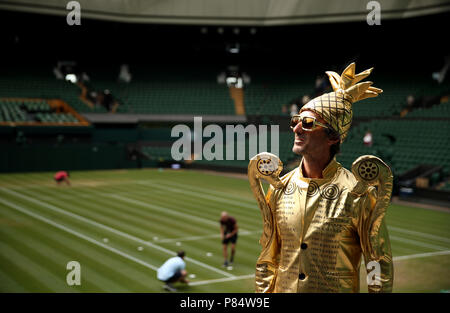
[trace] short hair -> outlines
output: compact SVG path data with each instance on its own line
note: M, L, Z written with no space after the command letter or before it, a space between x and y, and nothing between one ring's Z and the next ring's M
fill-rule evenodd
M335 144L331 145L330 150L330 154L331 158L334 158L340 151L340 146L341 140L340 142L341 137L339 133L331 127L330 126L324 129L327 135L330 140L338 140Z
M178 251L177 253L177 256L183 258L185 256L185 252L181 250L182 251Z

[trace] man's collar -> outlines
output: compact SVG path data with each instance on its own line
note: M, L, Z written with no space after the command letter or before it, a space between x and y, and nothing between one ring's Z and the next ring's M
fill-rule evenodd
M333 178L339 166L340 166L335 157L328 163L328 164L322 172L322 178L319 179L322 179L327 180ZM303 175L302 164L303 166L303 157L298 168L299 178L305 181L312 179L312 178L305 177ZM315 181L316 179L317 178L313 178Z

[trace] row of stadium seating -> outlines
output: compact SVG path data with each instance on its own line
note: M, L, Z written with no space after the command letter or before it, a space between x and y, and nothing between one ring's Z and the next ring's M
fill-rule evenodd
M222 114L231 115L235 114L234 104L226 84L217 84L217 75L221 72L221 68L193 67L131 66L133 78L130 83L120 83L116 81L117 73L116 69L92 68L88 71L91 78L90 87L94 90L102 90L109 89L120 104L116 112L123 113L166 114ZM280 73L262 70L254 68L247 71L252 81L244 87L244 98L246 115L281 115L281 108L295 98L300 98L304 95L314 96L314 78L317 73L304 73L300 75L291 71ZM5 97L54 98L58 98L64 100L80 113L107 112L103 106L90 107L80 99L81 90L76 84L56 79L48 68L24 68L0 77L0 94ZM411 95L437 95L447 88L445 84L439 85L427 77L394 77L381 73L372 73L375 85L383 89L384 93L379 97L354 104L354 118L369 118L398 116L406 104L406 96ZM418 109L411 112L407 116L450 117L450 111L447 104L440 104L427 109Z
M24 106L29 113L42 112L42 113L51 112L52 110L50 106L47 101L43 100L27 100L23 101L23 103Z
M351 129L348 137L342 146L341 152L337 159L346 167L350 168L353 161L362 154L371 154L379 156L391 166L396 174L401 174L421 164L434 165L443 167L444 176L450 175L450 155L447 150L450 145L450 139L448 135L450 132L450 124L445 120L427 120L393 119L387 120L375 119L368 122L361 123ZM364 134L369 130L373 133L373 145L370 147L364 145L363 140Z
M115 80L116 74L113 70L109 73L97 68L98 74L91 74L91 83L94 89L103 90L108 88L120 103L117 112L126 113L167 114L235 114L234 104L226 84L218 84L216 80L217 76L220 72L219 68L214 69L181 67L177 68L157 67L132 67L133 79L130 83L119 83ZM304 73L300 75L291 71L285 71L281 73L261 70L254 68L248 69L247 73L251 78L251 82L244 87L244 95L245 111L247 115L282 115L282 105L289 105L291 100L307 95L313 98L314 94L314 78L317 73ZM358 102L354 107L354 117L368 118L398 116L406 106L406 99L408 95L420 96L424 94L436 95L449 88L445 84L439 85L429 78L422 75L413 78L404 76L395 78L384 73L374 73L372 79L376 81L376 85L384 90L382 96L366 101ZM447 107L433 108L433 112L425 116L435 116L443 113L450 117Z
M421 118L435 118L450 117L450 102L447 97L446 101L439 104L434 105L429 108L418 108L413 110L407 114L408 118L412 117Z
M14 103L7 101L1 101L0 104L0 122L23 122L27 121L27 117L25 112L18 106Z
M227 149L226 145L223 145L222 149L223 153L222 156L224 160L206 160L203 156L203 160L196 160L193 162L200 164L219 166L225 166L245 168L248 166L249 158L249 140L246 140L245 145L245 160L239 160L237 155L238 151L237 146L234 147L234 160L225 160ZM290 132L280 132L279 137L279 153L280 157L285 164L293 159L299 158L292 152L293 134ZM142 147L142 151L146 156L152 160L165 161L173 161L171 153L171 146L150 145ZM271 152L270 138L267 147L267 151Z
M33 122L56 123L62 124L67 122L74 123L80 122L75 116L69 113L61 113L53 112L53 110L47 101L42 99L14 99L8 98L6 99L0 99L0 122L9 122L18 123Z
M54 123L61 123L59 124L66 123L77 123L78 121L72 114L66 113L37 113L35 117L36 120L41 122Z
M119 101L120 105L117 110L118 113L165 114L198 114L207 115L211 114L230 115L235 115L234 103L230 96L229 90L225 84L218 84L216 78L219 72L211 69L191 67L187 68L153 67L137 67L132 67L133 79L129 84L116 82L116 72L100 69L94 70L91 75L91 88L97 90L109 89L115 98Z
M106 112L106 109L101 107L91 108L83 102L80 98L81 91L80 87L75 84L62 80L57 80L51 71L51 66L38 66L35 68L23 68L17 67L14 71L10 70L5 70L0 76L0 95L5 98L30 98L53 99L60 99L65 101L72 107L79 112Z
M388 119L394 116L398 116L406 104L406 97L411 94L418 96L440 94L448 87L444 84L438 85L426 77L419 76L412 78L398 77L394 78L377 74L375 85L384 89L384 93L379 97L356 103L353 108L355 120L369 119L352 128L337 158L346 168L350 168L352 162L361 154L373 154L379 156L391 166L396 174L401 174L420 164L442 165L447 176L450 172L450 155L448 151L449 141L448 137L449 129L448 121L439 119L450 117L450 105L449 101L426 108L419 108L411 111L402 119ZM92 84L97 90L110 89L121 104L117 111L122 113L171 114L234 114L234 104L226 85L217 83L216 78L221 69L195 68L143 68L132 69L133 79L130 84L118 83L115 79L115 73L104 71L93 71L91 78ZM312 95L314 90L310 74L295 75L291 74L276 75L260 70L255 69L247 71L251 78L251 83L245 87L246 115L272 115L281 114L281 105L288 104L291 99L299 97L305 94ZM8 78L0 76L0 91L3 97L58 98L63 99L80 112L105 112L104 108L91 108L79 99L80 88L75 84L55 79L50 71L46 72L41 69L28 69L12 73ZM53 114L46 101L28 102L21 103L5 99L0 104L0 122L5 121L19 122L26 121L31 117L39 121L60 123L74 121L74 116ZM292 153L292 133L281 133L280 134L280 156L284 163L297 158ZM150 154L160 158L171 159L170 148L153 146L146 148ZM212 161L216 164L245 167L248 163L248 154L245 161ZM364 146L362 140L365 132L370 129L374 137L374 145L369 147Z
M450 145L450 124L444 120L375 119L368 122L363 122L352 127L348 136L341 147L341 151L336 158L345 168L350 169L353 162L360 156L366 154L376 155L382 159L390 166L396 175L402 174L421 164L442 166L444 176L450 175L450 155L447 150ZM281 159L285 165L299 158L292 152L293 136L292 132L280 132L279 153ZM171 160L171 147L146 146L142 151L151 157L163 160ZM247 139L246 146L246 159L241 161L237 160L235 147L235 160L229 161L212 160L214 161L200 160L194 162L213 165L220 165L236 167L246 167L248 163L248 148L249 144ZM368 129L373 133L373 146L364 146L363 138ZM225 157L226 149L224 145L223 149ZM270 143L267 150L270 151Z

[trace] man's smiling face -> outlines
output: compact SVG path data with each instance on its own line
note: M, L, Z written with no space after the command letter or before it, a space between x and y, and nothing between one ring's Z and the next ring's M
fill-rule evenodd
M321 126L316 125L316 126L313 130L309 131L302 129L302 124L300 121L293 129L294 135L295 133L294 144L292 150L296 154L305 156L306 154L313 156L317 155L319 153L329 153L329 148L333 143L329 138L324 128ZM314 117L319 123L327 124L320 116L315 113L311 111L303 111L300 115L300 120L304 117Z

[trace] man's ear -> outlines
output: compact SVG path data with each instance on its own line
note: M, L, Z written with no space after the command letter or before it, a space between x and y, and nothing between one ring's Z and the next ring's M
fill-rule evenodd
M329 137L328 141L328 145L331 146L339 142L340 140L339 138L335 139L330 139Z

